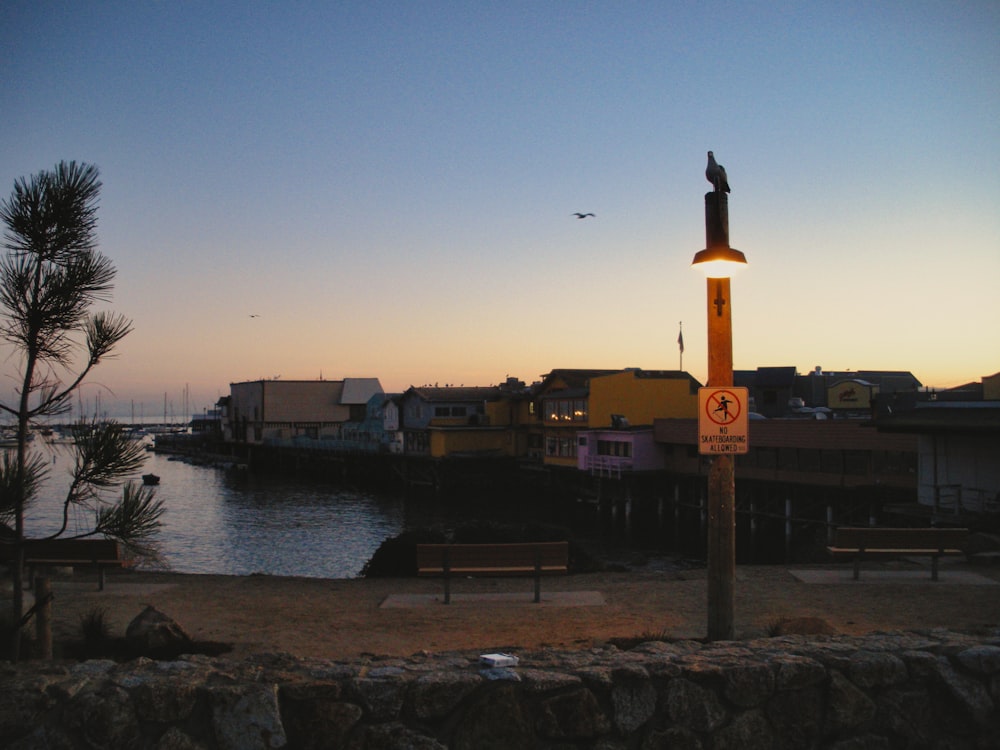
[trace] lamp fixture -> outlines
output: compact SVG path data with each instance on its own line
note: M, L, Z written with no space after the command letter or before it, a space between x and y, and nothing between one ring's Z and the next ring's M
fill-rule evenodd
M736 249L724 246L717 246L696 252L691 265L704 272L707 278L728 278L736 271L749 263L744 253Z

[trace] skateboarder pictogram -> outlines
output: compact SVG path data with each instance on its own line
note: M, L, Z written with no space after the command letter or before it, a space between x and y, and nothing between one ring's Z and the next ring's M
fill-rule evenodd
M732 392L723 390L712 393L706 401L705 408L708 418L714 423L720 425L729 425L739 417L741 409L740 402Z

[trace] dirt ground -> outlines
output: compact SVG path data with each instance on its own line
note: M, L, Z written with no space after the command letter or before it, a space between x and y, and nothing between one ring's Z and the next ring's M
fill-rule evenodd
M532 579L464 579L453 582L454 603L444 606L442 580L406 578L334 580L261 576L242 577L133 572L109 575L106 590L98 593L94 579L81 575L54 578L53 626L56 642L80 638L81 618L102 609L112 636L123 636L129 622L149 604L175 620L193 640L232 643L232 657L258 652L284 652L303 657L351 659L366 655L407 656L418 652L528 650L549 647L576 649L632 637L704 638L707 620L707 576L704 570L662 572L640 571L570 575L542 579L542 604L532 603ZM943 565L940 582L931 582L926 568L901 562L864 571L861 582L851 582L849 569L838 567L741 566L737 570L734 611L736 638L761 637L784 618L822 618L840 633L941 628L980 632L1000 631L1000 566L972 568L962 562Z

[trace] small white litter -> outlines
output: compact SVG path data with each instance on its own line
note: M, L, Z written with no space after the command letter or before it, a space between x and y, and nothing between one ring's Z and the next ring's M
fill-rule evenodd
M512 667L518 664L518 657L510 654L501 653L480 654L479 660L482 665L493 668L504 667Z

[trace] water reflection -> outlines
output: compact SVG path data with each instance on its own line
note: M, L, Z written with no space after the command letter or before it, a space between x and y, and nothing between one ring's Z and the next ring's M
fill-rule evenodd
M153 472L161 478L155 494L164 502L165 510L158 539L166 567L179 572L245 575L255 573L339 578L356 576L383 540L404 530L403 500L279 478L251 479L225 470L192 465L150 453L141 473ZM65 494L73 458L70 452L43 445L52 462L51 471L38 500L25 516L28 536L39 536L57 530L61 522L61 499ZM75 510L70 530L92 528L92 512Z

